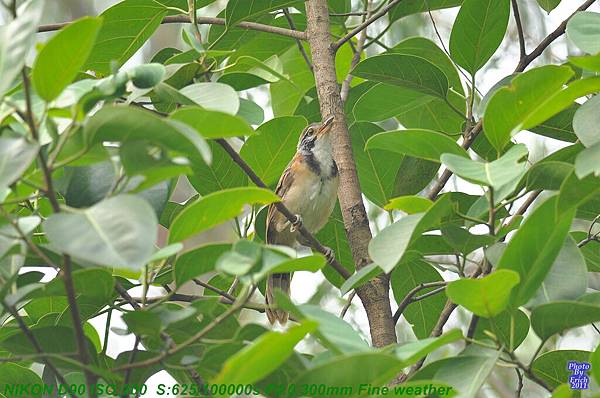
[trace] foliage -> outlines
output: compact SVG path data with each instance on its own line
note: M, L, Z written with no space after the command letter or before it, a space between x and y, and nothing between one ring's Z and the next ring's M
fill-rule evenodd
M329 9L330 21L311 15L319 8L298 0L122 0L100 13L67 23L42 42L36 31L50 1L26 0L0 32L0 384L141 384L164 369L180 384L251 384L253 393L271 397L285 396L272 386L295 386L290 396L378 396L359 386L417 388L432 384L461 397L475 397L497 369L512 367L511 383L546 395L568 382L567 361L592 361L595 380L599 383L600 351L559 350L556 337L578 327L586 334L600 318L600 299L593 281L600 270L600 14L588 10L591 0L541 43L533 43L518 18L518 0L454 1L377 0L364 2L309 0ZM342 110L347 120L336 119L336 134L348 134L349 146L335 148L343 184L335 210L315 241L308 239L312 254L265 243L266 206L280 204L275 185L294 154L303 127ZM323 273L325 280L309 303L297 304L279 293L275 304L291 313L291 325L281 332L262 327L265 280L272 272ZM428 11L456 7L457 16L443 47L423 35L391 43L410 18L431 23ZM502 40L513 27L522 41L515 70L484 94L478 87L489 63L506 52ZM182 24L181 48L160 48L149 61L134 65L129 62L165 21ZM316 50L308 26L315 19L337 43L336 54ZM564 32L576 49L568 59L538 58ZM112 358L107 350L108 333L135 336L135 347ZM526 138L537 134L561 141L560 149L540 156ZM357 324L343 318L349 308L371 323L372 345ZM339 299L351 294L339 317L321 295ZM444 325L456 307L467 321L463 328ZM392 341L380 345L375 339L381 319ZM549 14L561 0L538 0L538 6ZM337 261L327 260L321 244L333 247ZM123 318L125 329L111 327L111 316ZM203 293L190 295L182 290L194 283ZM352 304L355 293L362 300L366 314ZM342 98L326 90L326 84L341 88ZM181 201L187 179L193 192ZM330 60L334 76L322 77ZM104 334L93 327L106 318ZM369 25L368 35L352 30ZM459 189L450 190L450 177ZM368 234L352 234L359 227ZM220 234L217 242L206 235Z

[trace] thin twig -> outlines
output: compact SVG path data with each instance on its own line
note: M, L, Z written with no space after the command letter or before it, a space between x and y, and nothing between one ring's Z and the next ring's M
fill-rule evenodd
M520 63L524 62L525 58L527 57L525 39L524 31L521 18L518 4L517 0L511 0L514 17L516 23L518 34L520 54L519 64Z
M350 86L354 76L350 73L355 66L359 63L364 47L365 42L367 35L367 29L364 29L360 34L353 56L349 70L349 72L343 82L341 87L340 94L342 101L345 102L349 94ZM369 18L371 13L371 0L367 0L365 4L366 8L365 15L363 18L363 22Z
M312 72L313 71L313 67L309 57L300 39L296 38L296 42L300 52L308 67L311 71ZM292 30L296 31L296 27L287 8L283 8L283 12L288 23L288 24Z
M236 299L236 297L223 290L204 282L194 277L193 282L198 285L214 292L225 298L231 302L232 304Z
M282 28L274 26L261 24L253 22L248 22L244 21L237 24L236 26L242 28L276 34L302 40L306 40L306 34L305 32ZM196 19L197 23L201 25L203 24L220 25L225 26L227 21L223 18L198 16ZM161 24L184 23L189 23L190 21L188 15L179 15L175 16L167 16L162 20ZM46 32L58 30L70 24L72 22L64 22L66 23L61 23L42 25L38 28L38 32Z
M342 309L340 313L340 318L344 318L347 312L351 306L353 300L356 295L356 291L352 291L348 298L346 303Z
M230 156L234 162L238 164L253 182L253 183L259 187L269 189L266 185L251 168L229 144L225 139L216 139L217 143L221 145ZM301 224L297 229L306 240L312 248L316 250L322 254L326 255L330 252ZM274 205L280 213L281 213L291 222L296 222L296 216L281 202L275 202ZM344 279L348 279L351 275L334 257L329 263Z
M404 298L399 304L398 308L393 316L393 320L394 324L396 324L403 312L409 304L413 302L415 295L421 290L434 287L438 287L442 286L444 289L447 284L447 281L440 281L436 282L421 283L408 292Z
M393 0L387 5L376 12L369 18L352 30L338 41L332 45L332 50L336 51L345 43L350 40L359 33L373 23L386 14L395 6L403 0Z

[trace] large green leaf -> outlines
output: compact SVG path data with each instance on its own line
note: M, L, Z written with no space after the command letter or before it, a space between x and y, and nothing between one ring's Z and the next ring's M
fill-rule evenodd
M600 106L600 95L596 95L584 103L576 112L573 119L573 126L575 133L579 139L586 147L590 147L600 142L600 113L597 111Z
M517 271L520 276L520 283L513 291L511 301L512 306L518 306L524 304L533 297L546 276L559 253L574 216L574 209L559 216L556 211L557 196L548 199L537 208L524 222L510 241L498 264L496 269L507 269Z
M278 368L292 353L295 346L304 338L306 334L314 331L317 325L315 322L307 321L289 329L284 333L274 331L266 333L237 353L229 358L213 382L216 383L247 384L256 382L269 374Z
M197 107L186 107L178 110L171 114L170 118L184 123L192 127L201 134L204 138L221 138L253 135L254 131L242 118L219 111L213 111Z
M531 324L533 329L540 338L545 341L552 336L565 330L581 326L600 321L600 306L596 304L580 302L581 301L554 301L549 303L540 305L533 309L531 317Z
M163 5L153 0L124 0L105 10L101 15L102 19L102 25L84 69L91 69L105 76L111 72L111 62L115 61L118 67L122 65L141 48L146 41L158 27L169 11Z
M528 306L534 306L545 303L562 300L573 300L584 294L588 286L587 269L584 257L573 238L568 235L556 259L533 299L528 302Z
M209 110L223 112L232 115L236 115L239 109L240 100L235 90L226 84L213 82L204 82L202 83L197 83L184 87L180 91L181 94L203 108Z
M486 331L494 334L500 342L510 349L515 349L524 341L528 334L530 327L530 323L526 314L520 310L515 311L517 312L505 311L492 318L480 318L474 336L477 340L489 340L489 336Z
M217 260L220 256L231 248L231 244L208 244L183 253L177 259L174 265L174 275L176 284L179 288L186 282L214 270Z
M367 151L364 146L378 133L384 131L379 127L370 123L355 123L350 127L350 132L354 156L361 188L366 197L378 206L382 207L388 202L392 195L394 190L396 175L400 167L403 156L386 151L382 151L377 149Z
M0 191L7 188L17 180L27 169L38 153L39 146L37 144L28 142L25 138L20 138L0 137Z
M490 186L497 190L518 178L524 173L526 166L526 162L519 162L528 155L527 147L522 144L513 146L509 151L500 158L492 162L486 163L475 161L468 158L451 154L445 154L441 155L441 160L452 172L468 181L478 184Z
M589 200L595 197L600 191L600 177L596 177L593 175L579 179L574 171L565 179L561 186L557 204L557 212L560 214L567 212L584 204Z
M106 106L93 115L85 125L84 133L87 140L90 144L100 143L105 141L122 142L146 140L164 147L187 155L193 159L200 157L210 163L210 151L207 144L198 133L181 122L164 120L147 111L135 107L115 106Z
M25 63L28 52L33 46L36 39L37 27L44 10L44 2L39 0L32 0L25 3L18 11L19 18L11 22L0 27L0 98L3 98L5 92L15 83L15 79L19 76Z
M587 270L591 272L600 272L600 242L592 241L587 244L579 248L585 260L587 266ZM588 237L588 233L583 231L572 231L571 235L575 241L579 243Z
M169 242L177 242L231 219L239 214L245 204L269 204L280 200L278 196L266 189L251 187L246 188L236 188L215 192L199 199L181 211L172 223L169 238Z
M298 0L231 0L227 3L226 12L227 26L232 26L244 20L251 19L262 14L293 5L298 3Z
M443 279L437 271L429 264L421 260L405 261L392 272L390 281L396 303L400 303L410 291L422 283L443 281ZM410 304L403 312L403 316L412 326L412 330L417 338L423 339L429 336L437 321L442 310L443 310L446 300L443 294L438 294L433 296ZM420 290L420 294L424 294L434 289L432 288Z
M501 43L506 31L510 14L510 0L464 0L453 26L449 46L452 57L458 64L473 75L491 58Z
M91 52L92 47L102 23L99 18L85 17L70 24L61 30L45 44L35 60L32 71L32 81L37 94L48 102L58 96L68 84L70 84L82 68Z
M430 10L444 9L459 6L463 3L463 0L429 0L425 2L421 0L403 0L390 11L390 20L393 21L412 14L428 12Z
M189 181L199 194L204 195L220 190L247 185L247 177L243 170L232 160L230 155L216 142L212 140L208 142L212 155L212 162L208 164L204 162L194 162L192 168L193 174L188 177Z
M369 242L369 253L373 261L382 268L388 274L398 263L404 255L410 243L419 237L421 233L439 225L441 218L448 215L452 210L452 205L447 195L436 201L434 205L426 212L407 215L384 229Z
M0 385L4 385L3 393L11 394L8 391L18 391L21 387L27 391L31 391L30 386L42 386L44 385L42 380L35 372L28 368L15 363L2 363L0 366ZM30 396L41 396L37 394ZM17 396L22 394L16 393Z
M354 118L359 121L382 121L410 111L417 107L420 107L433 101L436 97L408 88L398 86L384 83L377 83L366 91L357 101L353 109Z
M449 86L448 79L442 70L430 62L423 58L417 56L402 54L385 54L370 57L362 61L353 69L352 74L355 76L374 81L400 86L414 90L433 96L439 97L445 100Z
M529 129L533 133L560 140L573 143L573 142L577 141L577 137L574 132L574 117L580 106L579 104L575 103L573 105L538 125Z
M484 132L490 142L499 152L509 142L510 137L522 129L525 119L533 112L540 107L566 83L572 77L573 72L570 68L553 65L547 65L526 72L514 78L509 86L501 88L490 99L484 114Z
M539 377L547 383L552 389L568 381L573 372L568 369L568 363L572 361L579 362L589 362L590 352L578 350L558 350L545 353L536 358L532 364L531 368L535 375Z
M332 248L339 262L351 273L355 271L351 249L346 235L344 223L339 204L337 203L331 215L327 224L317 233L316 238L325 246ZM344 279L334 270L330 267L326 267L321 270L327 280L335 286L340 287L344 283Z
M446 293L453 302L462 306L479 316L487 318L493 317L499 314L507 307L512 289L519 283L519 274L513 271L507 270L499 270L491 274L480 279L461 279L450 283L446 289Z
M588 11L582 11L575 14L569 21L566 28L567 36L578 47L585 52L592 54L596 54L600 52L600 13Z
M121 195L102 201L88 209L52 214L44 224L44 229L53 248L77 258L96 264L108 266L121 267L138 270L149 260L154 251L154 244L156 240L158 223L153 209L145 200L129 195Z
M252 168L263 181L268 185L276 184L278 179L296 152L296 147L301 133L307 123L303 117L290 117L283 117L275 118L260 126L257 130L257 135L249 138L244 144L240 151L240 155Z
M393 355L379 352L361 353L335 357L326 362L318 364L299 375L292 383L298 386L307 385L323 385L323 375L327 375L327 383L324 390L314 389L308 389L306 396L313 397L334 396L342 394L346 397L356 398L366 396L367 392L364 388L369 385L377 386L384 385L395 377L403 367L403 362ZM346 386L352 387L349 389L340 390ZM362 384L363 389L359 388Z
M429 130L413 129L410 130L403 130L380 133L370 138L366 143L365 150L378 149L396 152L418 158L439 162L442 155L446 153L452 154L469 159L466 151L458 145L455 141L444 134Z
M425 160L408 156L404 156L397 174L393 192L393 196L398 196L413 195L417 194L427 187L436 175L440 167L439 163Z

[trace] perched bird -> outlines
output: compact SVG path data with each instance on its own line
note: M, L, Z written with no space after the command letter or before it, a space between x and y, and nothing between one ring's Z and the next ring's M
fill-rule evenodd
M310 233L316 233L326 224L335 206L339 181L337 166L333 158L330 134L334 119L333 115L320 123L315 123L306 127L302 133L297 146L297 152L283 173L277 185L276 192L282 199L283 204L297 217L293 224L272 205L268 209L266 233L267 243L293 247L299 245L306 245L297 229L302 224ZM269 276L266 288L266 304L274 304L274 291L278 289L290 296L291 273L277 273ZM277 321L285 325L289 315L286 311L279 309L267 309L266 313L271 324ZM333 252L329 249L328 257L333 256Z

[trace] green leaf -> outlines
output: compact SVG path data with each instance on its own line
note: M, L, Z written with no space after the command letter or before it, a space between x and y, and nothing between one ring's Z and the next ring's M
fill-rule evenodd
M297 326L292 327L283 333L273 331L264 334L253 342L227 360L221 371L212 382L218 384L250 384L262 379L280 366L293 352L295 346L305 337L307 333L313 332L318 325L314 322L306 321Z
M399 86L415 90L433 96L439 97L445 99L447 95L449 84L446 75L436 66L423 58L411 55L397 54L386 54L370 57L362 61L353 69L352 74L355 76L370 80Z
M376 150L365 151L365 146L369 140L383 130L379 127L370 123L359 123L353 124L350 128L350 133L352 144L352 148L356 164L361 189L365 196L375 204L381 207L391 198L394 189L396 176L402 160L403 156L386 151Z
M244 0L230 0L227 4L225 13L227 22L227 26L232 26L244 20L251 19L265 13L293 5L299 1L297 0L254 0L250 1Z
M66 254L96 264L120 268L139 270L151 257L154 250L154 243L156 239L158 222L152 207L145 200L129 195L119 195L103 201L87 209L78 211L57 213L49 217L44 224L44 229L53 247Z
M570 163L555 161L545 161L545 160L535 164L535 165L528 170L525 176L527 191L542 190L559 190L563 181L573 172L573 167Z
M586 291L588 284L586 261L576 243L571 236L568 235L556 259L533 299L527 303L528 307L533 307L540 304L562 300L574 300L583 295Z
M591 355L590 357L590 361L592 366L592 374L597 383L599 382L600 378L600 347L599 345Z
M353 108L353 113L357 121L382 121L403 114L412 110L423 106L432 102L436 97L415 90L411 88L400 87L396 85L381 83L377 83L360 96Z
M520 283L513 291L511 303L514 307L524 304L533 297L546 276L559 253L572 221L575 211L571 210L559 216L556 211L557 196L548 199L538 207L524 222L510 241L498 264L497 269L505 269L517 271L520 276Z
M158 117L147 111L133 107L117 106L105 106L89 119L84 128L84 133L89 143L93 144L108 141L124 142L146 140L164 147L188 155L191 159L203 158L206 162L210 162L210 152L208 146L201 136L181 122L165 120Z
M327 224L317 233L316 238L325 246L332 248L338 260L350 273L354 273L354 263L349 243L345 232L345 228L339 204L337 203L331 215ZM340 287L344 283L344 279L334 270L330 267L325 267L321 270L327 280L335 286Z
M238 112L240 101L236 91L231 87L223 83L207 82L202 83L196 83L185 87L180 90L181 94L203 108L212 111L217 111L234 115Z
M176 260L174 267L174 273L176 285L180 288L185 283L197 277L201 276L214 270L217 259L231 248L231 244L220 244L208 244L183 253Z
M344 295L351 290L361 286L381 273L383 271L375 264L371 264L362 268L357 272L351 275L343 284L340 288L341 294Z
M398 359L402 360L406 366L414 364L427 355L439 348L463 338L462 332L458 329L454 329L445 333L438 337L432 337L409 343L394 348L394 353Z
M492 371L502 351L494 351L477 347L470 346L458 356L453 357L443 361L443 365L439 368L435 374L434 379L449 384L459 391L461 397L470 398L475 398L478 392Z
M600 106L600 95L596 95L584 103L577 111L574 116L573 123L574 132L585 147L590 147L600 142L600 116L598 109Z
M270 186L276 184L279 178L296 152L296 146L303 129L307 124L306 120L302 117L292 116L275 118L260 126L257 130L257 134L246 141L240 151L240 156L244 159L263 181L266 185Z
M505 310L509 302L510 295L512 290L519 282L519 274L510 270L499 270L480 279L461 279L450 283L446 289L446 294L453 302L466 308L470 311L479 316L487 318L493 317Z
M594 322L600 321L600 306L596 304L586 303L578 301L554 301L549 303L540 305L533 309L531 317L531 324L533 329L540 338L544 341L556 334L572 328L587 325Z
M527 146L520 144L513 147L497 160L484 163L451 154L445 154L441 155L441 161L446 165L448 169L466 180L477 184L489 186L497 190L518 178L524 173L526 166L526 162L520 162L528 153Z
M426 3L420 0L405 0L402 1L390 11L390 20L395 21L406 16L418 13L423 13L434 10L450 8L460 6L463 2L463 0L428 0Z
M410 243L412 242L424 232L438 225L441 218L449 214L452 208L452 204L446 196L437 200L433 206L425 213L418 213L405 216L398 221L385 228L369 242L368 250L372 260L384 270L388 274L398 263L404 255Z
M166 69L162 64L154 63L146 64L139 65L133 68L127 72L129 77L131 81L137 88L142 89L148 89L153 87L159 84L163 79L166 73Z
M18 11L19 17L15 20L1 26L0 27L0 98L2 98L7 90L13 86L15 80L20 74L25 63L28 52L35 44L37 32L37 27L44 11L44 2L39 0L32 0L25 3Z
M561 89L566 82L573 76L573 72L570 68L553 65L548 65L530 70L514 78L509 86L501 88L492 96L486 108L484 116L484 133L492 145L499 151L509 142L510 137L525 127L523 125L528 116L544 105L548 99Z
M3 159L0 163L0 191L6 189L18 179L28 168L37 155L39 148L37 144L28 142L25 138L13 138L6 136L0 137L0 159Z
M549 13L554 9L560 4L561 0L537 0L537 1L541 8L542 8Z
M451 56L455 61L473 76L488 61L498 48L502 41L507 29L510 12L510 0L464 0L453 26L449 44Z
M458 225L450 224L441 228L442 234L445 240L459 253L468 254L479 248L491 245L497 240L494 236L486 235L479 235L473 234L466 229L456 226Z
M392 272L390 281L396 303L400 303L410 291L422 283L435 282L443 281L443 279L437 271L429 264L420 260L411 260L403 263ZM404 311L402 315L412 326L412 330L417 338L422 339L429 337L432 330L437 322L440 314L444 307L446 300L443 294L438 294L410 304ZM428 288L420 291L420 294L424 294L436 288Z
M404 212L407 214L411 214L423 212L427 211L433 204L433 202L426 198L418 196L402 196L391 199L387 205L385 206L385 210L399 210Z
M263 108L254 102L246 99L240 98L240 107L238 110L237 116L245 120L249 124L254 125L258 125L263 123L265 117Z
M0 366L0 385L4 385L3 393L7 393L14 386L16 391L18 391L19 387L25 387L27 391L31 391L31 389L26 387L33 386L43 386L44 384L42 380L35 372L28 368L15 363L2 363ZM30 396L41 396L39 395L33 394ZM21 395L17 393L16 395Z
M197 107L186 107L178 110L171 114L170 118L181 122L192 127L205 138L225 138L243 136L249 136L254 134L253 130L244 120L239 117L218 111L213 111L204 109Z
M581 105L574 103L569 107L554 116L538 125L528 129L533 133L560 140L573 143L573 142L577 141L577 137L574 132L573 121L574 123L574 117Z
M466 151L458 145L455 141L444 134L429 130L413 129L411 130L403 130L379 133L369 139L366 144L365 149L380 149L399 153L436 162L439 162L442 155L446 153L469 159Z
M298 376L292 383L299 386L306 385L319 385L323 383L323 375L327 375L327 383L325 391L308 391L307 397L315 397L344 395L344 397L355 398L365 396L367 391L360 389L360 385L369 385L377 386L384 385L395 377L403 367L403 363L392 355L378 352L361 353L335 357L328 361L316 365ZM350 386L351 390L346 390L340 394L341 386Z
M591 272L600 272L600 242L591 241L585 245L579 248L581 253L584 257L585 261L587 265L587 270ZM588 233L581 231L572 231L571 235L576 242L580 242L588 237Z
M206 195L219 190L243 186L247 185L247 177L243 170L233 161L228 153L217 143L213 141L208 142L212 155L212 161L209 165L203 162L197 162L192 166L193 174L188 177L189 181L198 193L202 195Z
M577 177L575 172L572 172L565 180L561 186L557 204L557 212L560 214L567 212L580 206L600 192L600 177L595 177L594 175L590 175L581 179Z
M111 71L111 62L115 60L118 67L122 66L127 60L137 52L159 26L163 18L167 15L168 11L163 5L153 0L124 0L107 9L101 14L102 20L102 25L84 69L93 70L107 76Z
M45 100L50 101L56 98L73 80L81 70L90 54L92 47L102 23L101 18L84 17L66 26L47 42L37 56L32 69L32 81L37 94Z
M568 370L568 363L572 361L581 362L589 362L590 352L578 350L557 350L544 353L533 361L531 368L535 375L539 377L547 383L552 389L568 381L572 371Z
M583 180L588 175L593 173L596 177L600 176L600 141L594 145L581 151L577 157L575 163L575 172L576 176Z
M404 156L400 165L396 178L393 196L413 195L417 194L427 187L436 175L440 167L438 163L408 156Z
M578 12L568 21L566 30L567 36L578 48L587 53L592 54L600 53L600 13L587 11Z
M236 188L215 192L199 199L181 211L173 221L169 237L169 243L180 241L205 230L231 219L239 214L245 204L269 204L280 200L280 198L269 190L252 187L246 188Z
M489 340L490 337L484 332L487 331L495 335L501 343L510 349L515 349L524 341L528 334L530 326L529 320L526 314L522 310L517 310L514 314L510 311L505 311L490 319L484 318L480 318L473 338L480 340Z

